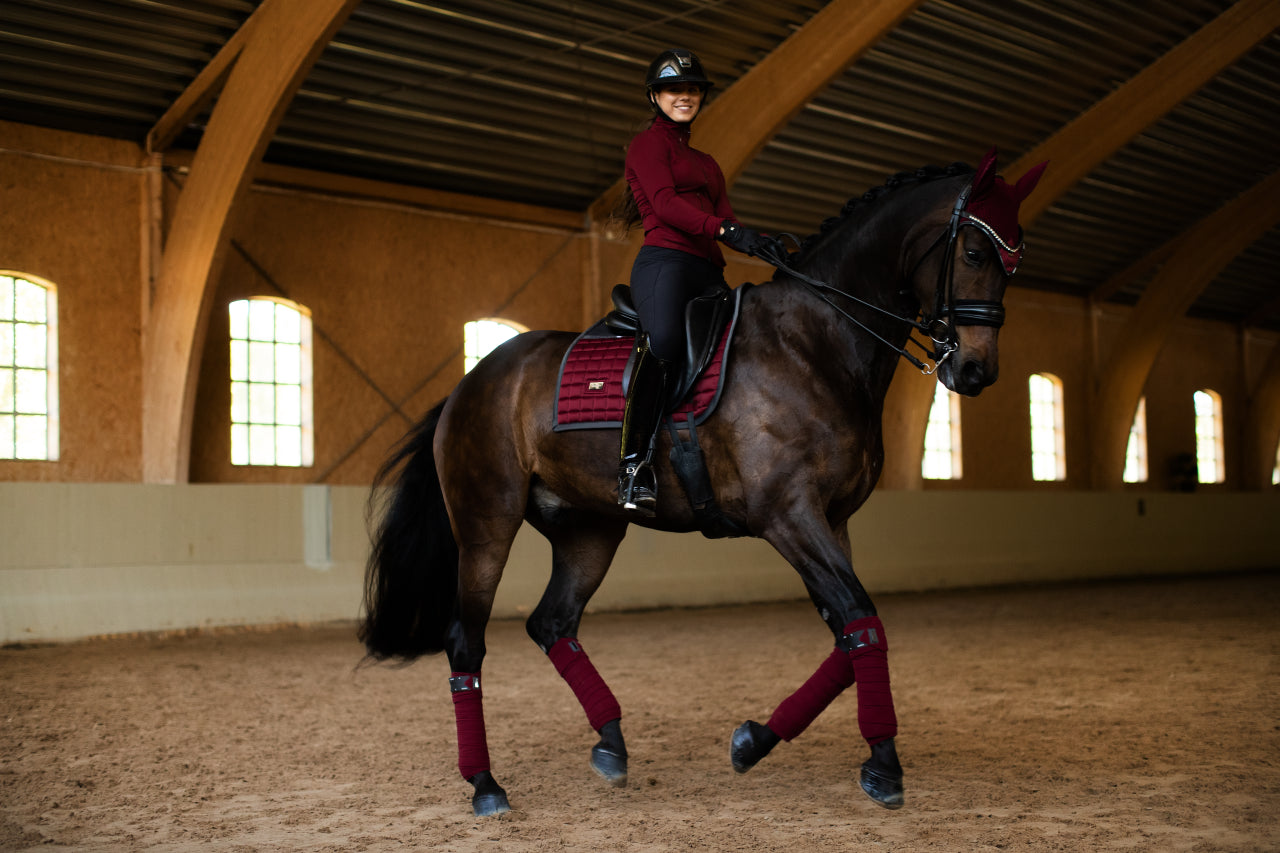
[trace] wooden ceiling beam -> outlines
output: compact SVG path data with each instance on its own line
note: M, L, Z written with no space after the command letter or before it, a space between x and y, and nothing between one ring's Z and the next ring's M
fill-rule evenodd
M1006 173L1017 177L1044 160L1051 161L1034 194L1021 204L1020 221L1025 228L1067 191L1109 157L1280 27L1280 4L1274 0L1241 0L1010 166Z
M922 0L832 0L783 43L710 102L694 123L692 143L716 158L730 187L766 143L811 99L921 4ZM606 219L626 185L621 178L589 207L589 217L594 223Z
M191 121L221 90L241 52L251 35L262 10L260 6L229 39L166 111L147 134L145 145L148 153L160 153L165 151Z

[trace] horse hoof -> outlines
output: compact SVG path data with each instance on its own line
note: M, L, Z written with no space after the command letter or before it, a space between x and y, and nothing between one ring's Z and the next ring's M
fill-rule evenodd
M478 793L473 796L472 801L474 815L478 817L484 817L500 815L511 811L506 794L502 791L497 793Z
M871 767L868 761L862 765L860 782L863 790L871 799L888 809L899 809L904 805L903 778L902 773L891 773Z
M734 770L739 773L747 772L769 753L779 740L778 736L766 726L752 721L746 721L735 730L731 738L730 758Z
M592 747L590 765L594 771L611 785L615 787L625 787L627 782L627 757L597 745Z
M472 801L474 815L478 817L494 816L506 813L511 810L505 791L487 770L470 778L475 790Z

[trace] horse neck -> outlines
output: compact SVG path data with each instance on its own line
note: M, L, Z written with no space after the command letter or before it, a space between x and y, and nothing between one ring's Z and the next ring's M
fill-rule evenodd
M814 357L848 373L850 381L861 382L874 400L884 398L911 328L902 318L913 319L919 307L912 297L905 295L908 271L904 249L911 231L912 220L905 216L893 217L890 212L871 219L851 220L832 232L798 269L801 273L835 287L853 299L827 292L828 302L799 282L787 280L784 285L790 309L779 313L779 321L804 327L804 334L812 341ZM839 313L837 307L857 320L866 329ZM878 307L886 314L864 306L859 301Z

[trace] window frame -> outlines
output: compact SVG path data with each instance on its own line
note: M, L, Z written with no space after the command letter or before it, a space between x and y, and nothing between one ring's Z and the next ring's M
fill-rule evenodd
M921 464L921 477L928 480L953 481L962 479L963 475L959 395L949 390L940 382L936 382L934 394L930 407L924 435ZM935 417L941 405L945 405L945 418ZM936 446L931 447L931 439Z
M11 435L0 436L0 462L57 462L60 457L60 423L58 293L56 284L37 276L14 270L0 270L0 276L9 280L12 290L7 305L0 308L0 322L12 328L12 338L4 348L6 352L0 359L0 370L12 371L12 410L0 411L0 417L13 418ZM24 410L20 401L19 371L40 371L43 381L43 412ZM20 326L40 326L44 340L44 351L39 365L20 364L19 350L22 345ZM42 422L43 436L43 455L20 455L19 419L39 418ZM43 290L43 319L38 321L19 317L19 282Z
M288 299L260 294L228 303L229 331L229 461L236 467L307 468L314 466L314 417L313 336L311 312L307 307ZM271 339L253 337L253 307L256 303L273 305ZM277 381L282 347L298 348L297 381ZM297 389L297 423L280 421L281 388ZM281 340L279 325L281 308L297 315L297 340ZM263 404L263 386L271 386L271 420L254 420L255 406L259 412ZM254 367L267 358L263 346L270 344L271 381L254 378ZM297 439L296 454L281 462L280 443L283 436L291 435L296 430ZM245 338L237 337L237 306L245 304ZM268 430L271 437L270 462L262 449ZM243 355L237 355L237 344L243 344ZM253 360L256 351L260 361ZM255 435L258 439L255 456Z
M1224 483L1226 464L1224 442L1223 402L1221 394L1208 388L1201 388L1192 393L1194 414L1197 476L1197 482L1201 485L1212 485ZM1201 401L1208 401L1210 410L1206 413L1201 411ZM1207 450L1211 455L1210 466L1206 466L1205 454ZM1205 435L1201 430L1207 425L1211 434ZM1206 467L1212 467L1212 474L1206 474Z
M1047 372L1036 372L1028 377L1028 387L1029 402L1028 409L1031 444L1031 471L1033 480L1037 482L1064 482L1066 478L1064 384L1058 376ZM1038 399L1037 386L1042 381L1051 391L1048 399ZM1052 436L1052 451L1045 449L1044 435ZM1053 475L1048 476L1046 459L1052 459ZM1040 422L1046 410L1050 415L1051 423L1045 424Z

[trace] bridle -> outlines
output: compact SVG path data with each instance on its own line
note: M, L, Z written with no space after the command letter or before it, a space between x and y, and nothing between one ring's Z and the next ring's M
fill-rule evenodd
M894 351L926 375L931 375L957 351L959 346L956 328L960 326L985 326L999 328L1004 324L1005 310L1001 300L954 299L954 266L955 250L961 227L977 227L1015 259L1012 269L1005 265L1006 276L1012 276L1022 256L1024 243L1012 248L987 223L965 211L973 185L972 180L958 195L947 226L917 260L907 279L914 280L917 270L935 249L945 245L944 259L940 267L932 312L921 311L917 319L896 314L791 268L783 250L761 252L760 257L797 280L843 317ZM934 363L931 367L905 349L889 341L835 303L826 293L834 293L927 335L932 343L932 348L910 336L906 342L916 346Z

